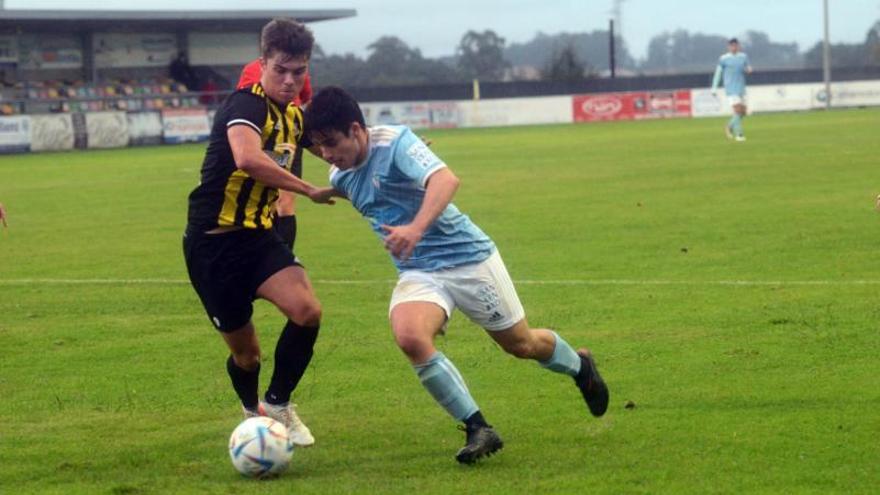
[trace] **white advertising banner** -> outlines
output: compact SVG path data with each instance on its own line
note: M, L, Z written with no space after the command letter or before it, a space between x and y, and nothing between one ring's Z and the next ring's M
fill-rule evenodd
M723 92L719 92L713 95L711 90L704 88L691 89L691 108L693 117L711 117L716 116L727 115L731 112L725 105L724 97L722 96Z
M203 108L190 108L188 109L163 109L162 114L163 136L164 142L169 143L177 143L199 141L206 140L210 134L210 127L206 110Z
M789 111L802 111L810 108L814 90L817 86L814 82L805 84L771 85L750 86L747 91L747 103L750 113Z
M35 115L31 117L31 151L37 151L69 150L74 148L74 131L71 114L53 114L51 115Z
M130 143L134 145L153 144L159 144L162 140L163 129L161 117L159 112L132 112L127 115L128 127L128 132Z
M569 123L573 121L571 96L552 96L544 97L510 98L469 101L460 101L461 127L475 127L564 123Z
M837 107L872 106L876 106L880 105L880 81L851 81L847 82L832 82L831 86L832 100L832 106ZM824 108L826 103L824 84L817 84L813 92L812 99L812 108Z
M176 58L178 50L176 34L171 33L95 33L93 42L95 62L97 68L142 67L167 66Z
M31 128L29 116L9 116L7 117L0 117L0 153L12 153L28 151L30 147L31 139Z
M414 129L437 128L447 128L458 127L460 123L459 108L457 102L450 101L446 102L406 102L366 103L361 105L362 112L368 125L378 125L397 124L406 125Z
M749 113L753 113L807 110L811 108L811 102L815 96L815 90L820 86L815 83L808 83L804 84L774 85L759 85L747 87L746 102ZM717 92L717 96L713 96L710 90L705 88L691 89L692 116L700 117L728 116L732 114L732 108L722 88Z
M194 65L243 65L252 61L260 56L259 48L260 44L259 33L254 32L238 33L218 33L190 32L188 36L188 44L189 64Z
M409 102L365 103L361 107L368 125L401 124L417 129L434 128L472 127L561 123L572 123L572 105L570 96L552 96L550 97L515 98L476 100Z
M129 142L128 127L128 122L125 112L89 112L85 114L85 120L87 136L87 144L88 148L114 148L127 146Z

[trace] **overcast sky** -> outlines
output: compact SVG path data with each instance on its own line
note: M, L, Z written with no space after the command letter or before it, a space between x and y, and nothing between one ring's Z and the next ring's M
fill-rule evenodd
M311 24L319 43L328 53L350 52L363 56L368 45L382 35L396 35L428 57L451 55L463 33L470 29L480 30L492 29L506 39L508 44L529 41L538 31L549 34L607 29L613 0L451 0L429 1L396 0L289 0L290 9L321 9L342 8L358 10L355 18ZM695 32L728 36L741 35L748 29L763 31L775 42L797 42L803 52L822 38L822 0L623 0L622 19L623 36L632 54L638 58L644 57L650 38L657 34L682 28ZM880 0L829 0L832 42L862 42L872 24L880 19ZM113 10L150 10L277 10L281 2L275 0L142 0L135 4L128 0L102 0L102 8ZM89 0L5 0L6 9L90 9L95 3Z

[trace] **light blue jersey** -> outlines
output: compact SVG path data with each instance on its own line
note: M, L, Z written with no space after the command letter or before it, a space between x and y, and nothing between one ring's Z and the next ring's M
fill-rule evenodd
M711 90L715 91L719 83L723 78L723 84L725 91L728 96L745 96L746 90L746 75L750 65L748 56L742 52L732 53L728 52L720 57L714 76Z
M379 126L369 128L369 151L365 162L354 168L344 171L332 166L330 170L330 181L333 187L347 196L353 205L370 223L372 228L382 240L386 236L380 225L400 226L411 223L421 207L426 191L425 187L430 176L446 166L407 126ZM494 252L495 246L491 239L453 205L449 204L426 231L409 259L404 261L391 256L399 272L410 269L432 271L484 261Z

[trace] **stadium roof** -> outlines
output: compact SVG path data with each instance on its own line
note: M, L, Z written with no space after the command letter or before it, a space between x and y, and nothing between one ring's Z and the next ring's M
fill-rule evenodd
M0 10L0 33L43 32L85 32L106 31L115 32L134 31L138 32L187 31L258 31L271 19L277 17L292 17L306 23L352 17L356 15L356 9L294 9L282 10L143 11L21 10Z

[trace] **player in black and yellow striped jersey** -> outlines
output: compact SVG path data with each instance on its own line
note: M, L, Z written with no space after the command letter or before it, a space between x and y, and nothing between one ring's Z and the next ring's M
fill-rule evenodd
M320 325L321 307L303 267L272 229L272 210L280 189L302 194L319 203L333 203L333 189L316 187L296 177L290 170L297 147L304 145L302 111L292 102L303 86L314 41L311 32L301 24L289 19L276 19L264 26L261 38L261 82L231 94L217 112L201 172L201 183L190 193L188 221L183 247L190 279L211 321L220 332L231 352L226 367L246 417L264 413L286 424L295 444L310 445L314 440L293 409L290 398L310 361ZM274 305L289 319L275 347L273 375L261 405L259 398L260 347L251 318L255 298L264 298Z
M290 173L297 147L309 145L303 141L302 110L292 103L278 104L268 97L260 82L232 94L215 116L215 121L202 169L201 184L190 194L189 227L206 232L217 228L236 227L259 229L268 229L272 227L274 204L278 197L278 189L258 181L236 166L226 131L235 125L245 125L260 134L260 148L282 168Z

